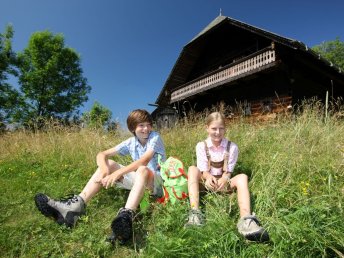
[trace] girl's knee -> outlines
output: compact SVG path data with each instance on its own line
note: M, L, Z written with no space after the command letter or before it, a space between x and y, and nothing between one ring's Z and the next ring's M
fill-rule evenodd
M195 166L190 166L188 170L188 175L191 174L196 174L196 175L200 173L200 170Z
M248 176L245 174L240 174L236 175L233 179L234 179L233 182L234 183L236 187L244 186L247 187L248 183Z
M248 182L248 176L245 174L239 174L236 176L238 176L240 181L243 181Z
M190 168L189 166L188 172L188 176L189 180L192 179L200 178L200 176L201 174L199 169L195 166L191 166Z

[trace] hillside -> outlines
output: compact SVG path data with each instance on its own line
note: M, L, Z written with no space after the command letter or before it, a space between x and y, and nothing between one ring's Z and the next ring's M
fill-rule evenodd
M118 209L124 204L127 192L116 189L104 190L88 204L87 213L72 230L59 226L41 215L35 208L33 197L38 192L43 192L55 197L62 197L69 193L78 193L96 168L95 157L98 151L117 145L124 137L86 130L72 131L61 128L52 128L48 132L35 133L19 131L0 136L0 186L2 193L0 197L0 257L7 257L344 257L344 210L344 129L343 110L324 118L323 107L315 105L294 116L279 117L272 121L261 123L254 123L239 119L229 123L226 136L239 145L240 153L235 173L242 172L249 176L253 209L269 232L272 241L264 244L248 243L237 233L236 224L239 216L235 193L231 196L210 194L204 197L204 207L208 224L202 228L183 229L189 205L163 206L153 202L147 212L139 214L135 224L134 242L126 246L111 245L105 241L110 232L110 224ZM191 119L173 129L161 132L168 154L179 157L188 166L195 163L195 144L206 137L203 123ZM124 165L128 159L115 159Z

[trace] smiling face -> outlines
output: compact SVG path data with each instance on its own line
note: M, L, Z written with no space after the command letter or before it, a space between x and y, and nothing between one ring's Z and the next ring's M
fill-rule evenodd
M133 111L129 114L129 115L127 119L127 126L130 132L132 132L135 136L135 132L139 124L149 123L151 126L153 122L151 115L145 110L138 109ZM142 126L143 125L139 126L142 127Z
M207 125L206 129L208 133L208 135L215 146L219 146L225 134L225 126L222 120L220 119L216 119L209 123L209 125Z
M136 127L134 133L141 143L141 144L145 144L146 143L150 133L152 130L152 126L150 122L141 122L143 123L139 123Z

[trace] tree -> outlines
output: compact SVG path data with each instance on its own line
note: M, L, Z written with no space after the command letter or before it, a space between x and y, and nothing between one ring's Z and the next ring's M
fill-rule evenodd
M17 119L26 125L39 122L44 120L53 118L58 119L65 119L72 116L75 111L88 99L87 95L92 88L87 84L87 80L83 75L83 71L80 65L80 57L72 48L65 47L63 34L58 34L54 35L47 30L42 32L37 32L32 34L28 45L23 52L18 53L19 67L19 84L25 100L20 113L17 113Z
M93 128L98 128L96 129L102 128L106 126L109 126L111 122L112 112L107 108L103 106L99 103L95 102L89 112L85 112L82 116L88 127Z
M15 68L16 62L16 56L12 49L13 28L11 25L7 25L4 33L0 35L0 130L4 129L6 123L14 111L19 99L19 92L13 88L10 84L6 82L8 80L8 76L11 75L17 76L17 72Z
M324 42L319 45L313 47L312 49L323 57L337 66L343 71L344 71L344 42L340 40L338 36L335 40L331 41Z
M121 128L119 121L113 120L111 120L108 125L107 130L110 133L114 134L119 132Z

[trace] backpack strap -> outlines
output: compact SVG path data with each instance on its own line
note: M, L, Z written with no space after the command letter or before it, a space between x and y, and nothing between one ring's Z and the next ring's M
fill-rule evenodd
M231 142L229 141L228 141L225 152L224 157L223 172L226 173L228 169L228 166L229 154Z
M211 158L209 153L209 149L207 145L206 141L204 141L205 149L206 156L208 160L208 171L206 172L209 172L211 168Z

